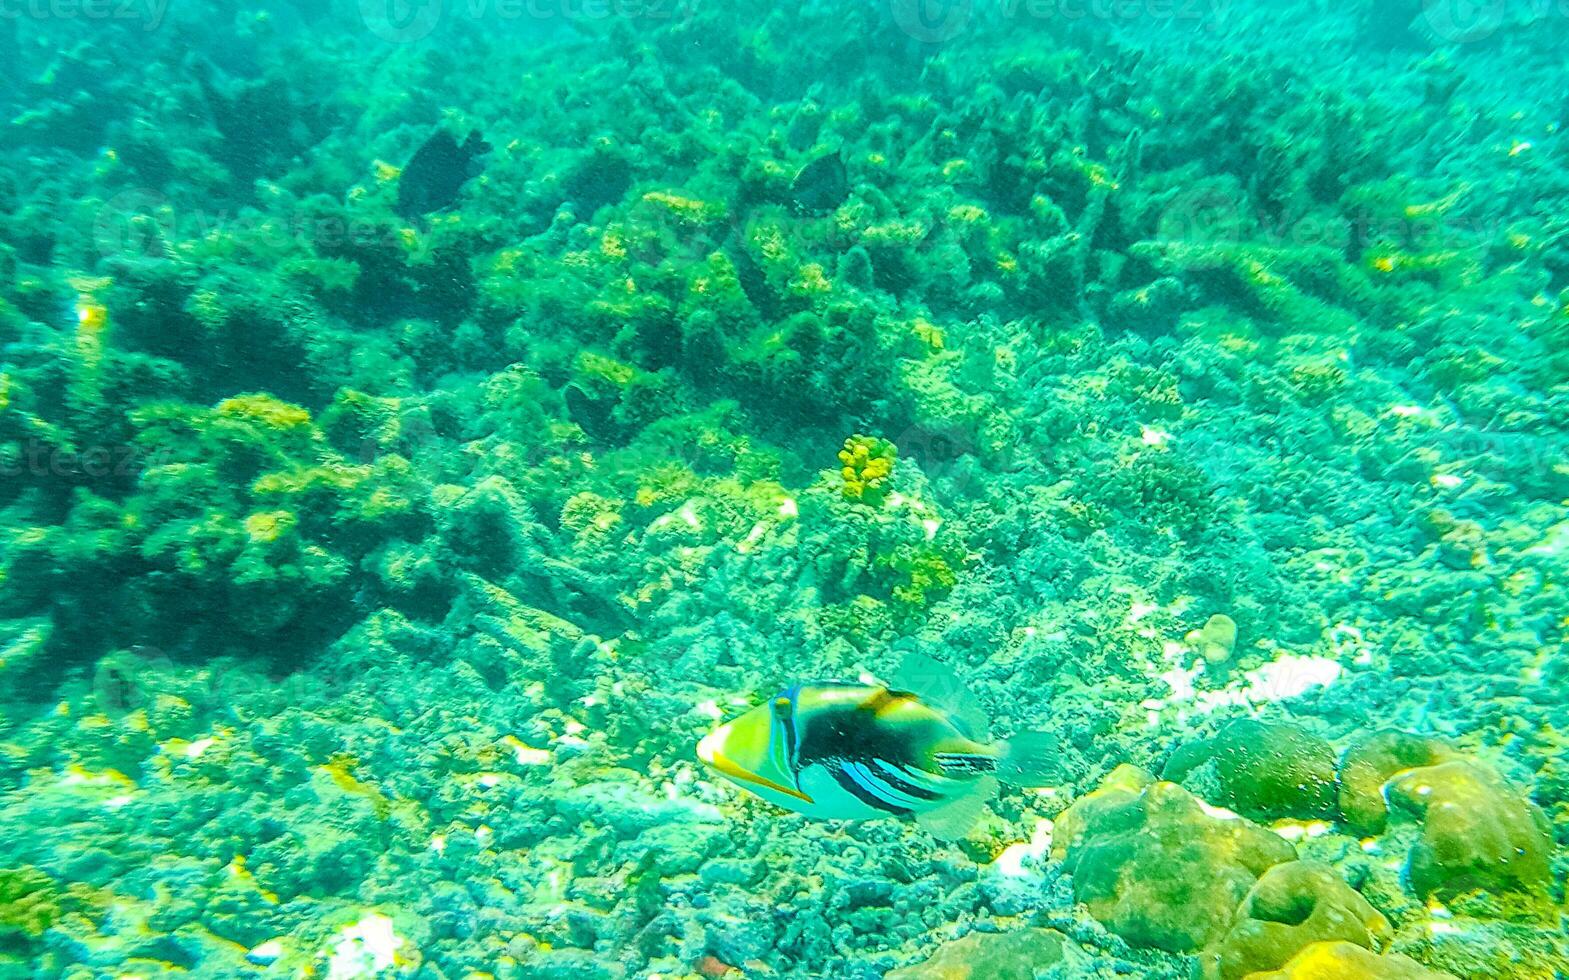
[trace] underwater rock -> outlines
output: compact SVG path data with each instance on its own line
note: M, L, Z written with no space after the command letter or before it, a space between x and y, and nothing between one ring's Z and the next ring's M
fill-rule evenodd
M1495 771L1475 760L1458 759L1408 771L1389 781L1384 791L1393 811L1421 821L1421 837L1408 854L1406 873L1410 886L1419 896L1448 895L1479 888L1494 893L1544 891L1550 881L1553 843L1546 814Z
M684 799L667 799L656 795L629 770L618 773L607 773L600 780L566 788L558 797L556 805L561 815L574 825L590 825L607 828L620 838L634 838L645 832L669 825L681 825L698 832L692 825L720 823L720 812L711 805Z
M1182 952L1195 952L1223 936L1237 907L1265 870L1296 858L1295 849L1283 839L1241 817L1219 813L1176 784L1157 780L1128 765L1115 770L1099 788L1075 803L1057 819L1065 841L1063 852L1077 900L1086 904L1097 919L1133 945Z
M1278 971L1253 973L1246 980L1457 980L1453 976L1428 969L1415 961L1400 955L1378 955L1350 942L1321 942L1305 947Z
M524 980L621 980L626 976L625 969L615 962L604 961L588 950L578 949L548 949L534 954L520 964L515 975Z
M1335 811L1335 751L1327 741L1295 725L1266 723L1245 719L1230 723L1214 741L1215 772L1223 795L1219 801L1248 816L1260 818L1330 816Z
M1373 835L1382 833L1387 823L1387 806L1384 795L1384 784L1394 775L1404 770L1432 765L1453 757L1454 753L1441 741L1391 730L1365 735L1353 742L1342 759L1339 774L1339 808L1344 821L1358 833Z
M1329 866L1305 861L1294 861L1270 867L1243 900L1230 930L1214 950L1206 954L1206 976L1223 980L1238 980L1250 974L1280 967L1296 952L1313 943L1342 940L1372 950L1392 933L1389 922Z
M1122 764L1113 769L1094 790L1074 802L1055 819L1051 848L1051 858L1061 861L1066 858L1070 848L1084 844L1094 830L1102 827L1116 814L1124 811L1137 802L1146 788L1157 780L1151 773L1130 764Z
M944 944L929 958L921 963L888 972L886 980L1030 980L1043 971L1062 961L1065 955L1065 936L1051 929L1029 928L1005 933L972 933Z
M38 939L61 914L56 901L57 885L51 877L34 867L24 867L0 872L0 939Z

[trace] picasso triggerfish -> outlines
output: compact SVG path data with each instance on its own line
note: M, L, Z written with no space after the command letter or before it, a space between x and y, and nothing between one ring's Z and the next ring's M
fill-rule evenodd
M701 762L766 801L812 818L850 820L890 817L911 818L935 836L951 840L965 835L1003 782L1024 786L1048 784L1057 768L1056 736L1031 732L1001 742L987 739L987 720L951 672L925 657L909 657L892 685L821 680L798 684L710 732L696 747Z

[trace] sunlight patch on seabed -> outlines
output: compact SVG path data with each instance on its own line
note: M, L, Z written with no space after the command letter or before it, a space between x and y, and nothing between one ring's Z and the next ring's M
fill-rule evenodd
M1170 693L1141 701L1147 727L1154 728L1173 721L1179 724L1231 707L1254 711L1272 703L1288 700L1337 683L1346 671L1343 660L1362 666L1371 662L1371 651L1358 627L1343 623L1326 630L1325 641L1332 655L1302 654L1275 649L1273 658L1216 688L1205 688L1204 679L1209 665L1188 642L1161 638L1153 627L1138 627L1137 633L1160 644L1159 660L1147 665L1148 675L1164 684ZM1162 611L1177 619L1190 607L1190 601L1181 597L1168 606L1133 599L1125 623L1135 625Z
M1039 876L1034 868L1039 866L1050 852L1053 838L1054 821L1042 818L1037 820L1028 842L1020 842L1007 845L989 866L993 872L1004 877L1021 878Z
M1217 690L1202 690L1198 683L1205 670L1202 661L1190 668L1177 666L1157 676L1171 688L1171 694L1167 698L1148 699L1143 702L1150 727L1158 727L1167 711L1175 708L1175 720L1181 723L1196 715L1203 716L1224 708L1233 707L1255 710L1268 704L1300 696L1317 687L1329 687L1343 675L1344 669L1339 662L1328 657L1280 652L1275 659L1244 673L1242 677Z
M345 927L334 938L332 945L324 952L329 956L326 980L357 980L379 976L407 961L400 953L407 941L396 933L392 919L377 913L369 913L357 922Z

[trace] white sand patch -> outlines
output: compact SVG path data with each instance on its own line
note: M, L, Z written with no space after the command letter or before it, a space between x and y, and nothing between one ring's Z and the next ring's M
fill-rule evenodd
M1036 872L1026 867L1026 862L1039 862L1050 850L1054 828L1053 822L1045 818L1038 820L1029 841L1009 844L989 866L993 872L1002 876L1019 878L1036 876Z
M1168 644L1163 651L1164 668L1153 677L1167 686L1169 694L1141 701L1149 727L1157 727L1168 712L1174 712L1179 723L1195 715L1202 716L1227 708L1256 709L1264 705L1300 696L1317 688L1330 686L1342 677L1346 669L1336 660L1328 657L1279 652L1275 659L1247 672L1218 689L1204 689L1203 682L1206 666L1202 658L1194 658L1189 664L1187 649Z
M354 980L379 976L399 965L401 961L398 952L407 942L396 934L392 919L372 912L339 932L331 949L326 976L328 980Z

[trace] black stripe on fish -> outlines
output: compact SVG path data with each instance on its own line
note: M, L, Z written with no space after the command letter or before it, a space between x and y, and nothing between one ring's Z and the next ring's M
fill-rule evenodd
M913 814L913 810L876 794L869 786L858 779L841 764L831 767L832 776L840 786L861 802L872 808L897 816L907 816Z
M781 716L786 742L786 751L789 772L798 772L799 766L800 739L796 722L796 711L801 688L798 684L783 695L789 700L788 710Z
M886 782L894 790L907 796L924 801L935 801L942 798L942 794L906 781L893 766L881 759L873 759L870 764L876 770L875 774Z
M925 739L939 736L941 732L931 732L923 725L889 724L878 717L878 711L900 698L884 690L877 690L860 702L843 700L825 704L808 702L797 717L799 729L796 762L800 768L846 758L861 761L884 759L900 765L911 765L917 762L917 748Z
M847 763L846 769L851 776L873 793L885 799L893 805L906 808L917 808L923 801L920 796L913 796L894 785L894 781L873 768L882 761L876 759L865 762Z
M938 753L933 757L945 773L971 773L978 774L995 772L997 768L997 760L991 756L963 753Z

